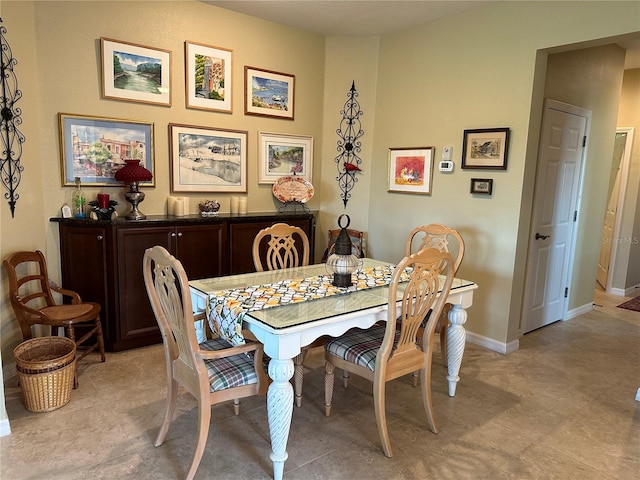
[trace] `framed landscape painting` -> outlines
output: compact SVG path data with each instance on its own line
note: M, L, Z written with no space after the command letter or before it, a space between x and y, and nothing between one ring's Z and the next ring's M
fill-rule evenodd
M103 98L107 98L167 106L171 106L171 92L170 88L171 74L171 51L158 49L141 45L104 38L101 38L102 80L102 90Z
M433 166L434 147L418 147L414 148L389 148L389 155L388 186L388 192L395 192L421 194L431 194Z
M175 124L169 124L171 177L171 192L199 192L206 193L247 192L247 138L249 134L245 131L218 129L214 128Z
M274 183L280 178L284 176L296 175L311 182L313 165L313 138L309 136L277 134L273 133L259 132L258 144L259 166L259 183Z
M295 76L283 73L246 66L245 67L245 114L252 115L257 115L294 120L294 98Z
M227 49L191 42L185 42L186 72L186 107L190 108L232 113L232 73L233 69L232 60L233 51Z
M462 163L461 167L464 169L477 169L506 170L507 166L507 158L509 139L509 128L493 128L487 129L464 130L463 144Z
M83 184L89 186L122 186L121 182L117 181L114 176L117 171L125 165L125 160L139 159L145 168L152 173L153 179L144 185L155 186L154 153L154 124L150 122L59 113L59 124L62 182L62 186L75 186L75 177L79 177Z

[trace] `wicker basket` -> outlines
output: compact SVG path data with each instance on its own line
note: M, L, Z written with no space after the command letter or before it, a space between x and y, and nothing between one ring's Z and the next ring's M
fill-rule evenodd
M73 341L64 337L41 337L28 340L18 345L14 350L14 354L19 380L23 395L26 409L33 412L48 412L66 405L69 401L74 382L76 346Z

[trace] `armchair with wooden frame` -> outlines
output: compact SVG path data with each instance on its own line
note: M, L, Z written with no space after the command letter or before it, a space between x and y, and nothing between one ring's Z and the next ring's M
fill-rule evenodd
M334 369L337 367L372 381L376 422L384 453L388 457L393 457L387 426L385 407L386 398L385 389L387 382L417 370L421 372L421 390L423 404L431 431L438 433L432 404L431 383L432 354L436 321L443 309L453 280L453 262L449 254L433 248L426 248L404 258L396 267L393 278L389 286L386 323L367 329L352 329L342 336L327 341L325 345L325 413L328 417L331 413L334 381ZM420 336L422 347L418 344L419 328L430 310L432 314ZM412 269L407 283L400 283L401 275L406 268Z
M199 344L196 335L188 279L181 263L159 245L146 250L143 260L143 275L147 293L162 335L166 362L167 384L168 389L164 419L155 442L155 447L163 444L174 415L180 385L198 400L199 410L196 445L186 479L190 480L194 477L202 457L207 439L211 417L211 406L225 401L234 400L234 414L239 415L239 404L238 399L266 393L268 382L262 363L263 349L259 342L248 342L233 345L222 336L207 340Z
M101 306L97 303L83 301L77 292L60 287L49 278L46 261L43 253L38 250L15 252L5 259L3 263L8 275L10 302L21 329L23 340L29 340L33 337L32 326L43 325L51 328L51 335L57 335L58 327L63 327L66 336L76 344L76 371L74 375L74 388L78 387L77 362L96 350L100 352L101 362L105 361L104 341L100 318ZM52 292L56 292L69 299L71 303L57 304ZM80 338L76 338L76 327L86 326Z

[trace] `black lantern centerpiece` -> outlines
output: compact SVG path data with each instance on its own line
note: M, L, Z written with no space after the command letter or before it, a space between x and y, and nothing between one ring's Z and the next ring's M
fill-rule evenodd
M328 272L333 274L333 280L332 285L340 287L350 287L352 284L352 273L356 271L361 264L361 259L353 253L353 246L347 231L350 223L349 215L343 214L338 219L338 225L341 229L333 247L333 251L326 260L326 268ZM343 218L346 218L346 225L342 225Z

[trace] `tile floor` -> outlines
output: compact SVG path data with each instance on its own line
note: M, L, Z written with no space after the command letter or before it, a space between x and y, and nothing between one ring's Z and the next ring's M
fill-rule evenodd
M434 405L441 433L434 435L428 430L419 392L406 377L390 384L387 392L389 427L394 456L391 460L383 455L376 430L370 384L354 377L347 391L336 383L332 416L324 417L322 350L312 352L306 363L304 404L294 409L284 479L577 479L640 479L640 403L634 399L640 384L640 313L614 307L624 299L596 292L596 309L571 320L559 322L522 337L519 350L505 356L468 343L456 397L449 398L439 353L434 357ZM162 447L152 446L163 416L165 388L164 356L160 345L125 352L109 354L103 365L94 358L81 366L80 385L67 406L50 413L29 413L22 407L20 390L10 378L4 388L12 433L0 439L0 479L183 479L194 446L197 409L194 400L186 393L180 396L177 416ZM241 416L235 417L230 403L214 407L206 451L195 478L200 479L271 479L272 467L264 396L243 400Z

